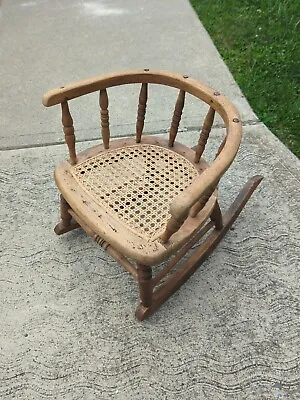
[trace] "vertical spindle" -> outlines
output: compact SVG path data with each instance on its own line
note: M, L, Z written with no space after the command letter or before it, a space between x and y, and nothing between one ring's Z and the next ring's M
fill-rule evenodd
M190 217L194 218L204 207L211 196L215 190L218 184L218 181L217 183L201 196L201 198L194 204L190 210L190 214L189 212Z
M109 148L110 131L109 126L109 117L108 106L109 102L108 101L108 97L106 89L101 89L100 92L99 102L100 106L101 123L102 129L102 139L104 144L104 148L107 149Z
M215 157L216 159L222 151L226 143L226 136L223 141L219 147Z
M223 227L223 218L221 210L218 202L217 201L210 217L211 219L214 223L217 230L221 230Z
M185 217L184 217L180 220L178 220L176 219L172 216L167 223L165 230L161 237L161 239L162 243L166 243L173 234L179 230L185 220Z
M75 137L73 124L73 120L70 113L68 103L67 101L61 103L62 115L62 119L63 129L65 136L65 141L68 147L70 159L70 162L73 166L77 162L75 146Z
M204 120L201 132L196 149L195 159L195 163L199 163L201 157L205 149L206 144L209 136L214 119L215 113L215 111L211 106Z
M146 110L148 94L148 84L146 83L142 83L141 89L140 91L138 109L137 115L136 130L136 142L139 143L141 142L141 138L144 126L144 122Z
M181 118L185 100L185 92L184 90L180 90L176 103L174 111L170 130L169 139L169 147L173 147L177 134L179 125Z

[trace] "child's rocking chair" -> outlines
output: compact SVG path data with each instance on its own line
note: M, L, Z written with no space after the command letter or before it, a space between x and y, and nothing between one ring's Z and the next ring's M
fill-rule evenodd
M55 171L55 180L61 194L61 220L54 230L59 235L81 227L124 268L138 281L140 300L136 313L138 320L144 320L163 303L189 278L216 247L241 211L261 180L261 176L253 176L242 190L227 212L223 216L219 208L217 185L235 157L240 144L242 127L237 111L226 98L219 93L186 76L165 72L144 70L140 71L111 74L69 85L49 92L44 96L43 103L46 107L61 103L63 128L70 159L59 164ZM136 126L136 136L110 141L107 88L130 83L141 83ZM95 91L99 91L103 143L76 154L73 122L67 101ZM155 136L142 136L147 100L148 84L161 84L179 89L168 140ZM175 141L184 103L186 92L200 99L210 106L202 128L197 146L191 149ZM227 127L227 135L220 147L214 161L209 165L202 157L214 119L215 112L219 113ZM207 231L211 231L205 240L182 265L166 278L169 273L193 246ZM170 258L165 267L153 276L152 270L154 266Z

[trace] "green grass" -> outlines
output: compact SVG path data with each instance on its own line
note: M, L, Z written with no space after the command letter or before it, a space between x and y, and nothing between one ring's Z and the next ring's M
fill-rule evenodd
M300 158L300 16L300 0L190 0L200 19L211 36L215 44L256 114L284 144Z

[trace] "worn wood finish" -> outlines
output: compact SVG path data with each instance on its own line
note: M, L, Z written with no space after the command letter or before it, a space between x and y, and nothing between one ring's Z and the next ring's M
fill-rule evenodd
M251 178L243 188L229 209L224 215L223 219L224 223L222 229L214 229L201 245L195 251L187 261L167 280L165 284L160 287L153 293L151 306L146 307L142 305L139 305L136 311L136 316L141 321L148 317L156 310L187 281L209 256L221 241L224 236L232 225L257 187L263 178L264 177L258 175Z
M142 320L149 316L181 286L196 270L215 248L235 220L262 178L258 176L253 177L244 188L228 211L222 216L217 198L218 194L217 186L220 180L233 161L240 145L242 125L236 110L228 100L217 92L188 77L161 71L144 70L110 74L69 85L50 91L44 97L43 102L46 107L61 103L63 125L70 156L70 162L64 161L55 168L55 180L61 195L61 220L54 230L59 235L76 228L81 227L116 261L137 280L141 302L136 311L137 319ZM110 141L107 88L131 83L142 84L140 92L136 128L136 138L126 138ZM100 108L103 143L76 154L74 128L67 101L95 91L100 91ZM159 137L145 136L139 146L143 130L148 94L148 87L151 83L169 86L179 89L171 126L169 141ZM150 229L152 221L158 223L149 237L145 230L137 230L121 215L126 211L134 215L135 206L129 208L130 202L124 198L128 185L124 190L123 183L130 184L134 170L132 163L136 160L134 151L138 152L140 159L138 168L151 176L146 186L144 177L133 187L131 196L138 202L147 201L146 195L151 197L149 186L150 180L154 191L164 190L164 194L157 198L163 218L156 214L156 203L142 216ZM184 104L186 92L207 103L210 107L204 122L195 151L175 141ZM202 157L216 111L222 117L227 129L227 134L212 164L208 165ZM170 194L176 187L175 196L164 197L167 192L166 187L155 183L155 174L161 171L153 161L154 171L150 173L151 157L161 157L170 161L170 170L160 175L162 182L171 182ZM119 195L111 209L112 202L103 203L105 187L108 183L105 179L106 163L111 166L119 163L119 174L116 166L116 173L109 183L115 185L111 190ZM126 164L123 156L117 159L121 153L130 159L129 180L119 181L121 168L126 171ZM211 232L202 243L182 265L182 260L188 251L209 231ZM152 267L169 258L165 267L152 278ZM182 168L181 175L174 174L175 168ZM181 187L178 183L182 178L185 183ZM93 187L90 178L97 180ZM131 216L136 221L140 217L136 211L136 218ZM146 147L152 151L146 149L145 162L143 152ZM177 270L168 277L175 266ZM129 259L133 260L136 266L131 263ZM83 181L87 182L87 187L84 186ZM169 179L171 171L173 178ZM110 151L104 154L109 147Z
M54 230L57 235L60 235L71 231L80 227L80 225L76 222L72 221L72 217L69 213L70 206L69 205L66 201L62 195L60 195L60 211L61 221L55 226Z
M70 159L70 163L73 165L76 164L77 158L76 159L75 141L75 137L73 124L73 120L70 113L68 103L67 101L61 103L62 117L63 130L65 135L65 141L68 147Z
M197 214L201 211L212 195L216 188L217 187L211 187L213 188L209 188L206 193L204 193L198 201L190 208L190 212L189 213L190 217L195 218Z
M108 243L98 235L90 229L88 225L71 209L69 209L69 213L77 223L79 227L80 227L99 245L120 265L128 272L132 275L135 280L137 280L137 271L135 267L130 263L126 257L125 257L115 249Z
M153 293L151 280L152 278L152 268L148 266L141 264L137 264L137 272L139 288L140 298L142 307L150 307L152 303L152 293Z
M226 137L225 137L218 149L218 150L215 156L215 159L220 155L226 143Z
M95 242L101 246L112 258L128 272L132 275L135 280L137 280L137 271L135 267L129 262L127 258L120 253L98 235L95 234L93 238Z
M209 217L214 207L217 197L216 190L203 209L199 212L195 218L187 218L179 230L173 234L165 245L162 245L159 240L165 229L165 226L157 237L158 242L154 241L150 242L146 239L128 229L117 219L100 207L78 184L72 175L72 167L68 162L63 162L56 167L54 175L57 186L72 208L91 228L95 232L115 248L121 253L141 263L149 265L154 265L159 263L183 245L186 241ZM201 175L209 166L202 157L200 164L194 163L194 151L181 144L176 142L171 150L185 157L197 168ZM100 151L105 151L102 144L93 147L77 154L79 164L92 157ZM168 140L158 137L143 135L143 144L151 144L168 148ZM110 149L120 148L136 144L134 137L113 140L110 145Z
M215 111L211 106L205 118L201 132L199 137L198 144L196 148L195 162L198 163L205 149L206 144L213 124L215 113Z
M192 78L162 71L153 71L145 70L143 71L133 71L110 74L90 79L56 89L46 93L43 99L43 104L48 107L62 101L66 98L71 99L94 91L125 84L136 83L152 83L165 85L174 87L189 93L205 102L215 109L223 119L227 129L227 139L224 147L222 151L222 157L218 157L212 164L209 169L202 174L201 179L196 180L187 192L183 193L176 198L170 209L173 217L178 220L188 213L193 204L199 200L208 187L216 186L217 182L230 166L238 150L241 139L241 133L242 125L235 107L222 95L214 90L207 87Z
M176 138L178 131L179 124L181 119L183 109L185 100L185 92L184 90L180 90L176 103L174 111L170 129L169 136L169 147L172 147Z
M200 99L216 110L221 116L226 124L230 126L230 130L235 128L232 123L232 119L239 116L236 109L226 97L196 80L189 77L178 74L165 71L153 70L141 70L139 71L126 71L107 74L62 86L59 88L48 91L43 97L43 102L44 106L48 107L64 102L66 98L70 100L86 94L116 86L135 83L159 84L181 89Z
M162 243L166 243L175 232L177 232L182 225L185 219L181 219L180 221L177 220L173 217L171 217L168 222L165 230L161 237L161 239Z
M107 149L109 148L110 133L109 124L109 120L108 103L109 105L108 97L106 89L101 89L100 92L99 100L100 108L101 124L102 128L102 139L104 144L104 148Z
M189 250L212 228L214 224L212 220L204 226L189 240L186 243L171 259L163 269L153 277L152 281L152 285L155 286L160 283L161 280L178 264Z
M216 229L219 230L223 228L223 219L222 214L218 201L217 201L214 208L212 213L210 217L211 219L214 223Z
M139 98L136 127L136 142L139 143L141 142L141 138L143 130L147 103L148 93L148 85L147 83L143 83L141 87Z

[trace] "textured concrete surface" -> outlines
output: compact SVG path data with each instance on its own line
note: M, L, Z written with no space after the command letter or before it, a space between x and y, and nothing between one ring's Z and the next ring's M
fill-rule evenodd
M299 399L299 339L300 191L300 163L254 116L204 30L185 0L172 0L172 4L157 1L123 2L19 1L2 2L1 65L1 124L1 148L20 147L15 150L1 150L0 269L0 399L204 399L214 400ZM52 229L58 219L58 195L52 178L53 166L67 154L66 147L57 143L60 136L59 110L42 110L40 103L41 94L48 87L113 69L150 66L154 66L191 74L222 90L237 104L245 119L244 138L239 156L220 185L220 198L223 209L228 206L249 176L260 173L265 179L219 247L190 280L148 321L139 324L133 317L138 295L136 283L79 230L57 238ZM162 91L157 91L147 129L155 131L168 128L169 106ZM87 111L88 101L75 110L86 138L96 138L96 108ZM118 110L119 126L113 125L113 135L132 135L129 107L135 104L134 92L129 91L129 101ZM198 134L193 128L195 120L192 101L178 140L190 145L195 144ZM208 159L213 155L225 131L217 127L212 131ZM112 112L122 99L115 98L110 106ZM80 150L96 142L78 143ZM44 147L23 148L36 142Z
M295 400L299 398L299 294L299 177L290 166L295 160L269 133L262 125L246 128L243 144L237 160L223 182L220 190L222 205L226 207L249 176L261 172L265 179L230 232L214 254L186 284L148 321L139 324L134 318L134 309L137 303L137 287L128 275L104 255L100 249L79 231L58 238L51 231L58 218L58 200L51 174L53 166L65 155L65 147L61 145L43 148L2 152L2 196L1 221L2 225L1 262L1 379L0 398L130 399L277 399L279 394ZM224 132L220 129L214 131L211 149L212 155ZM193 145L195 132L180 134L183 142ZM278 147L286 154L284 161L277 156Z

